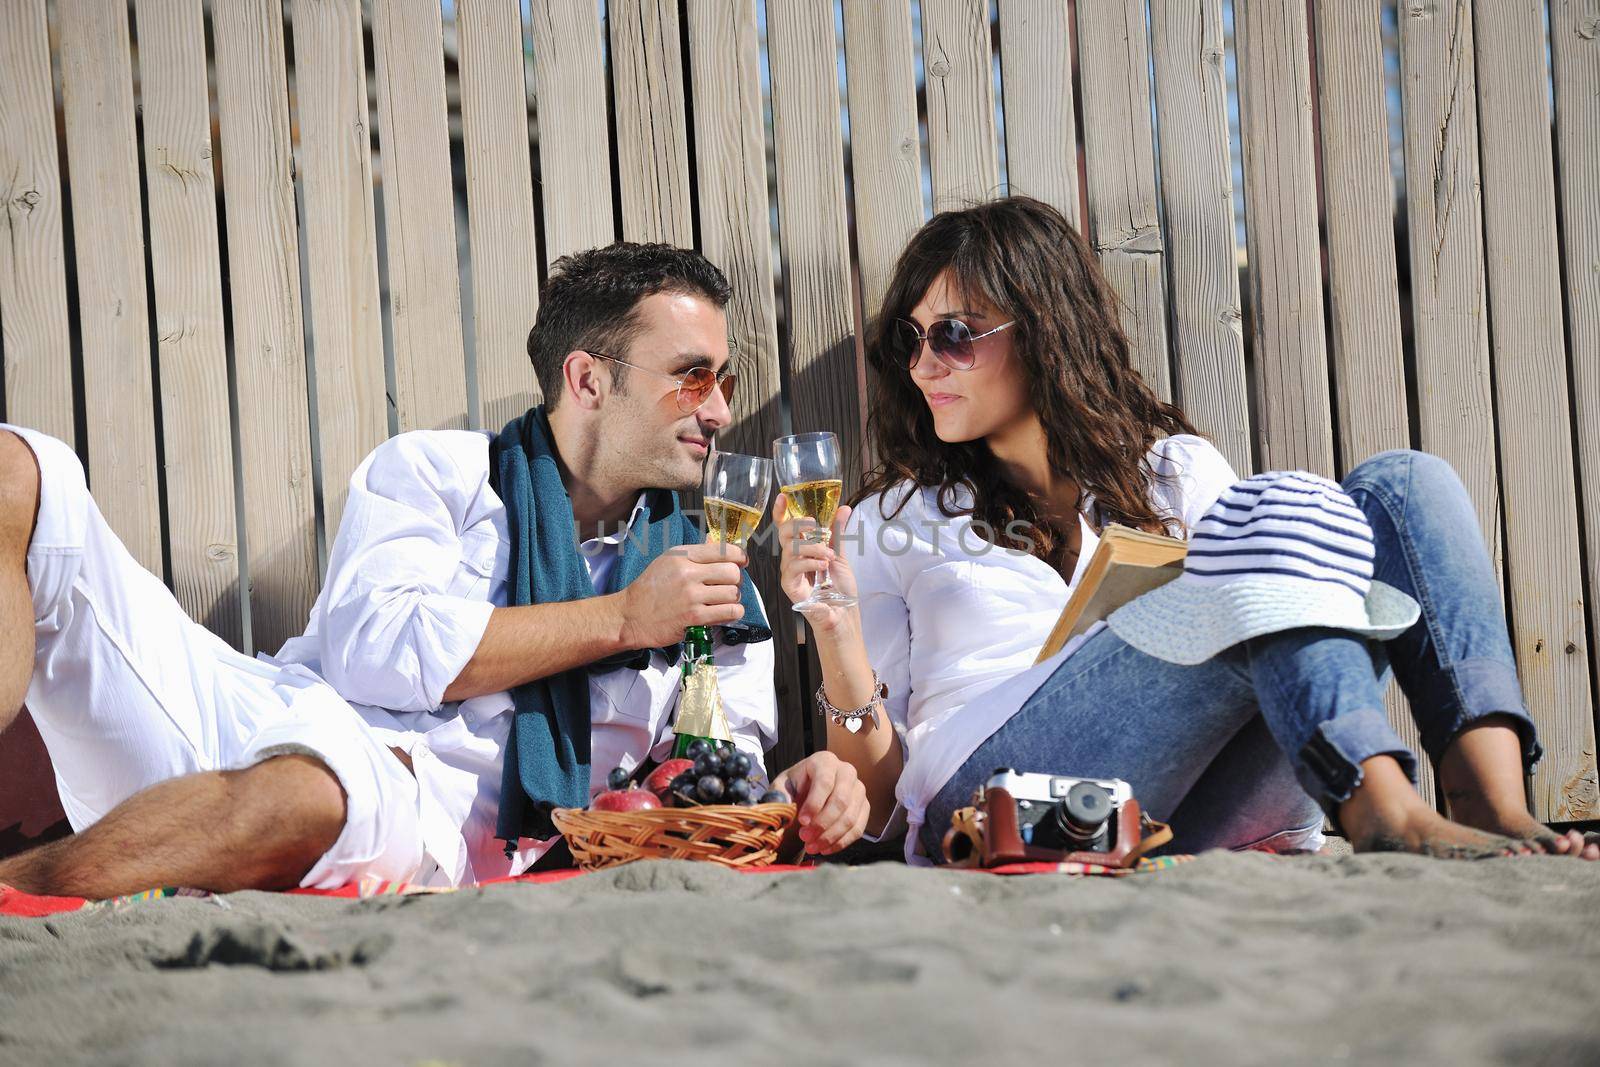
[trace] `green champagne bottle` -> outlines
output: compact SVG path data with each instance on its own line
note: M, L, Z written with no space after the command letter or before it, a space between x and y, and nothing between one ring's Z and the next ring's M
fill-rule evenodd
M699 738L714 744L732 741L717 682L711 635L707 627L693 626L685 634L678 707L674 725L676 739L673 750L673 758L684 758L690 745Z

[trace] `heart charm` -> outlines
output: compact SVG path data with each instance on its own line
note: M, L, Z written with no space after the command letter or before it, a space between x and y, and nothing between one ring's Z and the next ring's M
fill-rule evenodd
M862 727L862 720L858 717L853 717L845 720L845 728L852 734L859 732Z

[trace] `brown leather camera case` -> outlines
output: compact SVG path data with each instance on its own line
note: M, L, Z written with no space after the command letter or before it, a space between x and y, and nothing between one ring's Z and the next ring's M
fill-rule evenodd
M983 804L984 820L980 864L984 867L1027 862L1071 862L1118 867L1132 866L1143 852L1141 813L1136 800L1130 799L1118 810L1113 849L1107 852L1069 852L1035 847L1024 843L1019 832L1016 801L1003 788L990 788L985 791Z

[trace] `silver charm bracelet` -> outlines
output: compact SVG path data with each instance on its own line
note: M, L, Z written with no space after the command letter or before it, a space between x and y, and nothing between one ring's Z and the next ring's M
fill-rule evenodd
M873 671L873 695L867 704L860 708L852 710L841 710L826 699L825 684L819 686L816 692L816 701L819 714L825 716L835 725L842 726L852 734L859 732L865 723L874 729L879 725L877 711L889 694L887 687Z

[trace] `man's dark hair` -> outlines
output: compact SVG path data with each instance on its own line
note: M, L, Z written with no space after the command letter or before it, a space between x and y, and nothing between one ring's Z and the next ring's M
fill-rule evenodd
M562 365L568 353L578 349L620 357L639 328L637 306L643 298L662 292L699 296L723 309L733 293L725 274L698 252L664 244L617 243L558 258L541 293L537 319L527 338L527 351L547 406L553 407L563 392ZM612 365L619 381L626 368Z

